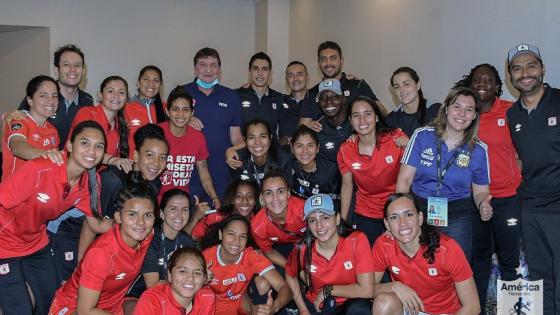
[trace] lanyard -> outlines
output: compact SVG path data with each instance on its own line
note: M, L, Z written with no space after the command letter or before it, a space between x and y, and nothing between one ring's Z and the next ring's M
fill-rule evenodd
M460 147L458 147L452 157L447 163L443 169L441 169L442 150L441 145L442 147L442 143L440 139L438 139L437 142L437 154L436 158L437 172L437 178L436 193L439 197L441 186L447 171L452 164L455 160L460 151Z
M162 226L161 237L161 243L163 255L163 266L164 270L167 270L167 266L168 260L165 241L166 238ZM179 240L180 234L177 234L175 241L174 250L169 254L171 254L176 251L179 245Z
M259 187L261 186L261 179L259 175L259 170L258 172L257 166L253 159L253 157L251 154L250 159L250 166L252 166L253 176ZM268 158L267 156L267 160L264 166L264 172L265 174L268 169Z

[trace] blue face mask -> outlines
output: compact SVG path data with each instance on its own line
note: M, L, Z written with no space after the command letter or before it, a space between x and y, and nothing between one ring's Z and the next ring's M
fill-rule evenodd
M198 86L204 89L210 89L212 88L219 83L218 77L213 81L209 83L203 81L199 78L197 78L196 83Z

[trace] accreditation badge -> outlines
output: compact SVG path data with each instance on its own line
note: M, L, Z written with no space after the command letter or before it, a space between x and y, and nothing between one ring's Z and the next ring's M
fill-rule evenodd
M443 197L428 197L427 219L427 223L434 226L439 226L448 227L448 203L447 198Z
M456 162L457 167L466 168L469 166L470 160L470 155L466 153L460 153L457 157Z

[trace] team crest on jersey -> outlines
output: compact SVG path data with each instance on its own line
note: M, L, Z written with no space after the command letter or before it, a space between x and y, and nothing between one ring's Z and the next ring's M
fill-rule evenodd
M345 270L350 270L354 267L353 266L351 261L346 261L345 260L344 265Z
M469 155L464 153L460 153L457 158L456 162L457 166L461 167L462 168L467 168L469 165L470 161L470 157Z
M70 252L65 252L65 261L72 261L74 259L74 255L73 251L68 251Z
M548 126L556 126L557 124L557 119L554 115L554 117L549 117L548 120Z
M428 272L430 276L437 276L438 274L437 269L435 268L428 268Z
M243 282L246 281L246 278L244 274L242 273L238 273L237 275L237 279L239 282Z
M498 119L497 122L498 126L502 127L505 126L505 119Z
M19 130L23 128L23 125L20 123L14 123L10 126L10 130L15 131Z
M252 102L247 101L243 101L242 103L242 107L250 107L251 103Z
M276 103L272 103L272 107L275 111L277 108L277 107Z
M388 156L386 156L385 159L387 164L391 164L394 160L392 156L390 155Z
M343 93L345 97L346 95L346 97L350 96L350 91L349 90L345 90Z
M10 273L10 271L9 264L7 263L0 265L0 275L5 275Z

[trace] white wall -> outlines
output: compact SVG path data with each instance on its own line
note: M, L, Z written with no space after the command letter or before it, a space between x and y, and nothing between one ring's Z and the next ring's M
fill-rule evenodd
M49 69L50 61L49 54L50 40L48 28L36 28L27 29L9 28L9 31L0 32L0 74L0 113L5 112L19 105L25 94L25 89L28 81L33 77L40 74L49 74Z
M191 81L194 77L192 60L197 50L205 46L210 46L219 50L222 60L223 83L237 88L246 78L246 60L254 50L255 32L254 3L240 1L196 0L120 0L116 1L100 0L58 0L54 1L34 0L2 0L0 12L0 24L9 25L49 26L51 37L51 62L53 50L66 43L74 43L83 49L86 55L87 72L86 91L96 93L103 78L112 74L122 74L129 82L131 94L136 92L136 80L141 67L148 64L155 64L163 70L165 91L165 95L176 85Z
M471 0L467 1L417 0L309 0L303 1L291 0L290 58L304 60L313 75L312 80L313 84L321 78L317 65L316 48L324 40L333 40L341 44L345 61L345 70L366 79L383 102L390 108L394 105L389 85L390 76L397 67L407 65L414 67L421 77L424 94L429 98L441 101L452 84L477 64L486 62L495 65L504 80L505 61L508 50L519 42L533 43L540 48L547 71L545 81L556 87L560 87L560 43L558 39L560 2L556 0ZM512 99L512 88L504 90L504 98Z

